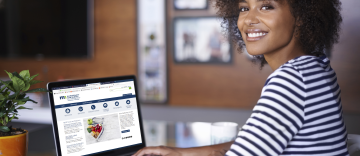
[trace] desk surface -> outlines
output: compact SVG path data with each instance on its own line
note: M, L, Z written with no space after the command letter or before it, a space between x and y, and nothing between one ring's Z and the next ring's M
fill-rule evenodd
M232 109L210 108L183 107L177 107L165 105L141 105L142 117L146 120L154 120L170 122L175 122L179 121L188 122L193 122L197 121L206 122L217 122L226 121L240 123L240 125L243 125L251 114L253 110ZM21 115L18 120L13 120L13 122L33 123L46 124L52 124L52 121L50 107L34 107L30 106L28 106L34 110L19 110L19 114Z
M193 147L209 145L210 143L210 129L211 123L201 122L175 122L153 121L144 120L144 129L147 146L156 146L163 145L175 147ZM52 126L48 124L21 123L20 123L11 123L15 127L21 127L29 131L29 156L51 156L55 155L55 146L54 142Z

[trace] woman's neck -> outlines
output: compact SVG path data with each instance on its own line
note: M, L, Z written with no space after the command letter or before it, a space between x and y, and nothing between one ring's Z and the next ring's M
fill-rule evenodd
M301 56L306 55L297 39L296 40L294 36L293 38L290 42L290 43L283 47L275 51L264 54L265 59L269 65L272 69L274 71L282 65L286 63L288 61L297 57Z

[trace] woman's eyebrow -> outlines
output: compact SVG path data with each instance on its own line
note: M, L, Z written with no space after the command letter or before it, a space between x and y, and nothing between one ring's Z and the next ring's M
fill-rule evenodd
M278 1L276 0L257 0L257 2L271 1ZM239 0L239 3L247 3L247 1L245 0Z
M277 0L257 0L257 2L261 2L268 1L268 2L275 1L279 1Z
M247 1L245 0L239 0L239 3L247 3Z

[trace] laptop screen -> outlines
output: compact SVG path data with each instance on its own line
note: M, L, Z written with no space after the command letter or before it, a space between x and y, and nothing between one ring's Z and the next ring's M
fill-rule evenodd
M65 156L86 155L93 154L110 150L137 145L142 143L142 142L139 118L136 100L134 80L128 79L129 80L124 80L86 84L72 86L56 87L51 88L55 107L57 127L59 138L61 154Z

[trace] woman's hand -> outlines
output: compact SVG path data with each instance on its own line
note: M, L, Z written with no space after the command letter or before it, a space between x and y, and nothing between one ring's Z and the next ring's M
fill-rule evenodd
M152 156L150 155L170 156L224 156L227 150L229 150L231 145L234 141L229 142L215 145L199 147L187 148L179 148L162 146L156 147L146 147L140 150L132 156L142 156L147 155Z
M151 155L168 156L181 156L181 154L180 152L176 150L176 148L169 147L163 146L160 146L156 147L146 147L140 150L132 156L136 156Z
M217 150L210 152L212 153L208 155L210 156L224 156L227 151L223 149L221 150Z

